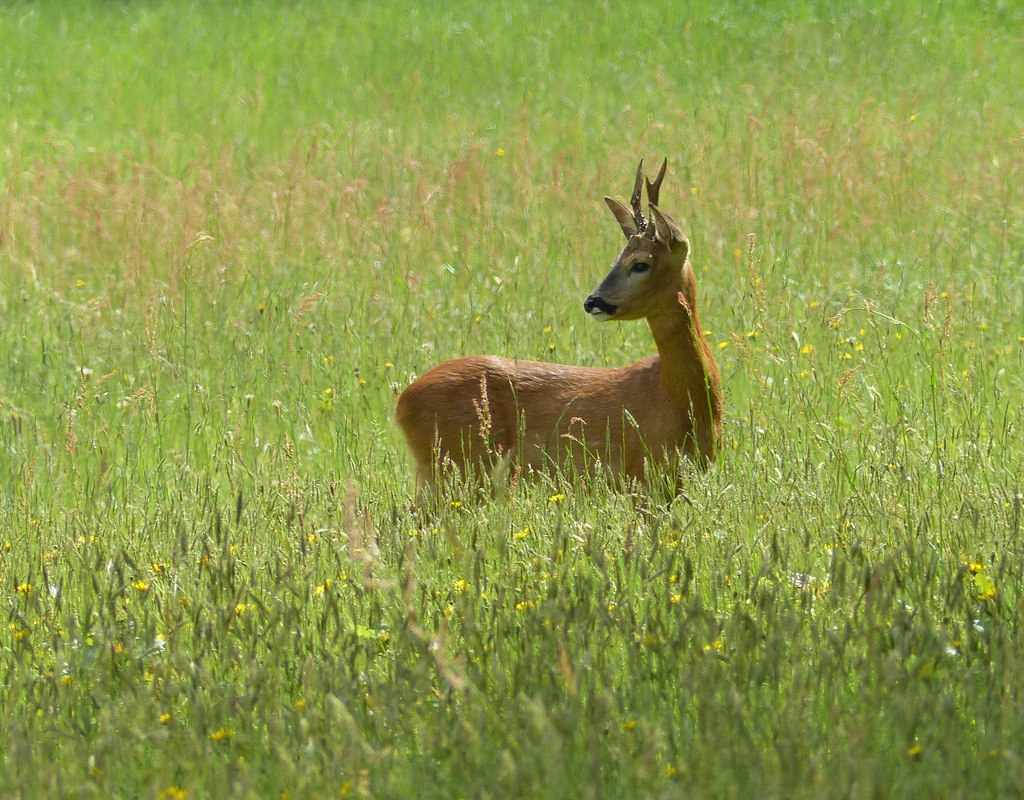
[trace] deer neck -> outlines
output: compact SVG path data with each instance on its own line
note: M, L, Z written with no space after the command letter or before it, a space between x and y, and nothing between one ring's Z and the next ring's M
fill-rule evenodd
M660 380L662 388L685 408L690 409L698 428L710 429L718 426L721 412L721 390L717 367L703 333L698 316L680 304L661 315L649 317L648 321L660 356Z

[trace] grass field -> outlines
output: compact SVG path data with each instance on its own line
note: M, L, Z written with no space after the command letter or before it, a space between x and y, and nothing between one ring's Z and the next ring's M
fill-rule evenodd
M5 3L0 12L0 587L8 621L0 631L0 797L854 798L1015 796L1024 782L1024 589L1020 512L1024 495L1024 11L1015 3L795 2L776 12L752 3L333 3L121 2ZM670 160L661 202L690 236L705 328L721 368L726 396L725 449L713 470L688 476L683 496L665 508L604 486L538 479L499 497L458 486L431 515L412 515L412 464L390 419L398 390L441 359L478 352L585 365L622 365L652 352L645 324L591 324L581 308L622 244L602 195L627 195L638 156Z

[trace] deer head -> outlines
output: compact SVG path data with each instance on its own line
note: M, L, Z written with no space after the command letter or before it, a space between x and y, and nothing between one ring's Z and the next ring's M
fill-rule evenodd
M642 158L637 170L629 208L614 198L605 197L605 201L622 229L627 241L608 274L584 304L585 311L597 320L627 320L661 315L695 297L694 278L688 261L689 243L677 223L658 207L660 187L666 171L667 158L663 163L655 180L644 179ZM646 182L649 216L645 217L641 205L641 191Z

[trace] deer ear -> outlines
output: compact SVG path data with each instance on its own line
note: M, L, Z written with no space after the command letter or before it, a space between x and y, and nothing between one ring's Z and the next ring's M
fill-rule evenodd
M656 205L650 205L651 216L654 222L656 238L668 247L674 253L682 252L684 256L688 253L689 247L688 241L679 226L672 218L660 211Z
M606 203L618 222L626 238L629 239L638 232L636 223L630 210L618 201L607 196L604 198Z

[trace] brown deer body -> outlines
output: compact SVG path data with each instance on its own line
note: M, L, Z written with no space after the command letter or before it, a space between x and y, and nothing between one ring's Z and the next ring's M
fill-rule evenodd
M719 372L697 316L696 281L688 258L689 244L678 225L656 206L665 163L654 182L646 182L651 217L645 218L640 206L642 167L641 160L631 201L632 211L616 200L605 198L628 240L609 273L583 306L597 320L647 319L659 354L619 368L589 368L484 356L460 358L439 364L405 389L397 400L396 417L416 461L418 485L421 490L447 465L464 473L469 465L487 472L504 459L523 469L549 470L556 466L589 473L598 461L610 475L644 481L645 461L665 463L683 454L703 466L714 459L721 442L722 397Z

